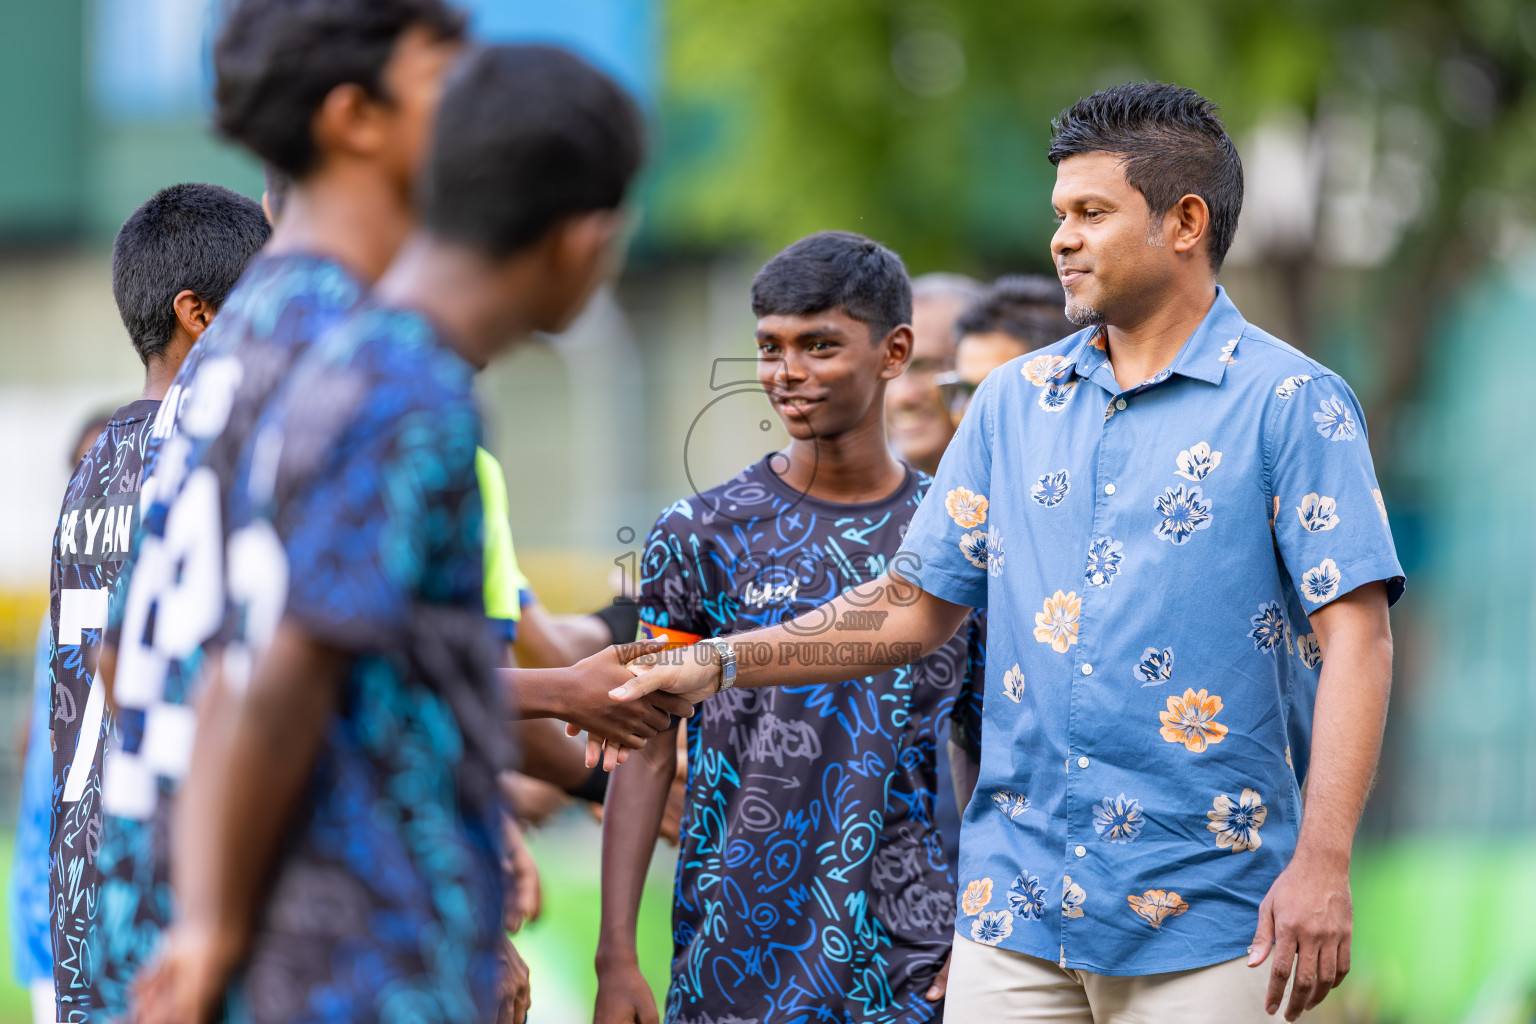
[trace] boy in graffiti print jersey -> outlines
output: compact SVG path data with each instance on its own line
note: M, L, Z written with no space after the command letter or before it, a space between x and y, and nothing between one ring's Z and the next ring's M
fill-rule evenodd
M147 456L163 425L162 402L179 367L192 351L254 254L270 234L259 204L214 184L180 184L157 193L130 215L118 233L113 250L113 291L122 321L146 370L142 397L118 409L75 468L66 489L55 540L50 579L50 613L54 639L50 654L53 769L49 882L57 1021L84 1020L95 1004L95 964L83 948L99 907L103 739L111 728L104 691L96 672L110 592L117 586L134 528Z
M928 658L869 678L745 695L731 691L701 705L688 731L688 792L675 890L672 979L665 1018L676 1022L764 1021L917 1022L938 1019L952 928L953 883L933 818L938 733L968 668L964 631ZM884 383L901 373L911 355L910 287L899 257L858 234L828 232L802 239L765 264L753 284L759 382L793 440L787 451L770 454L723 485L670 506L647 539L640 598L642 631L684 644L792 617L884 572L929 482L889 454L883 419ZM656 1020L654 1004L635 963L635 918L650 848L633 837L655 835L673 772L675 745L657 740L632 757L612 780L604 830L603 926L599 950L598 1024ZM794 657L834 663L845 655L837 623L829 623L790 652Z

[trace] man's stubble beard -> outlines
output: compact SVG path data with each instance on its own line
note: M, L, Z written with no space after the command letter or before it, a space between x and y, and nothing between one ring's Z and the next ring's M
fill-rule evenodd
M1070 322L1079 327L1098 326L1104 324L1104 315L1100 309L1085 303L1076 303L1069 300L1064 307L1064 315Z

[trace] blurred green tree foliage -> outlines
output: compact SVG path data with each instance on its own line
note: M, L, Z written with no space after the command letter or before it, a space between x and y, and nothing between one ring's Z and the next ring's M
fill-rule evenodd
M1188 85L1217 100L1241 148L1268 120L1285 114L1305 126L1306 167L1320 167L1314 201L1293 216L1311 222L1284 244L1260 246L1254 261L1273 264L1300 333L1320 318L1371 321L1363 330L1398 355L1372 389L1390 407L1406 393L1418 368L1430 304L1492 254L1517 246L1536 218L1536 3L1505 0L1103 0L1089 5L990 0L667 0L660 165L648 198L649 236L669 248L777 247L807 232L832 227L863 231L898 248L914 270L1048 267L1052 170L1045 158L1051 116L1080 96L1117 81L1157 79Z

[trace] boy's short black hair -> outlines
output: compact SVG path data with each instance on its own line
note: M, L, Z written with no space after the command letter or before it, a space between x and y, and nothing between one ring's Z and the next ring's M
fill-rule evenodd
M1001 332L1017 340L1031 350L1050 345L1078 330L1064 315L1065 295L1059 280L1041 275L1007 275L997 279L982 295L962 312L955 325L956 339L969 335Z
M580 214L618 208L642 160L642 128L639 111L627 93L607 75L565 49L541 45L497 45L469 54L452 73L440 105L421 189L422 223L437 238L472 248L498 260L534 243L561 220Z
M1193 194L1203 199L1210 210L1209 253L1213 268L1219 270L1234 237L1243 200L1243 172L1240 157L1217 113L1218 106L1192 89L1161 83L1132 83L1109 88L1082 99L1052 120L1054 134L1048 156L1053 165L1070 156L1093 152L1122 154L1127 182L1142 193L1154 218L1162 216L1183 196Z
M795 242L770 259L757 273L750 289L753 314L759 318L771 315L810 315L838 309L869 327L872 342L878 342L900 325L910 324L912 315L912 289L904 263L896 253L867 237L847 231L823 231Z
M418 25L449 41L464 37L464 15L441 0L231 0L213 50L215 119L218 130L294 179L301 179L313 168L318 156L311 132L312 116L333 88L353 82L375 97L384 95L383 72L401 35Z
M122 320L137 353L145 364L167 346L178 323L172 302L181 290L189 290L216 308L221 306L253 255L266 243L271 231L259 203L218 185L199 183L176 184L155 194L128 217L115 238L112 259L113 294Z

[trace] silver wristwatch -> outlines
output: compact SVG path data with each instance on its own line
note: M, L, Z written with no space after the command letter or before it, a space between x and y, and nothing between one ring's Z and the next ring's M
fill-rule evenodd
M714 649L720 659L721 671L721 680L717 693L733 687L736 681L737 673L737 660L735 650L727 639L719 637L702 638L699 643L709 645Z

